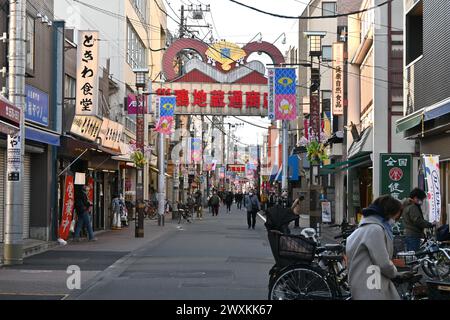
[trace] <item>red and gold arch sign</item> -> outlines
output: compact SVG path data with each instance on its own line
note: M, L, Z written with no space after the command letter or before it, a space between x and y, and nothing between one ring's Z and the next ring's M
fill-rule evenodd
M280 51L271 43L263 42L252 42L241 48L235 44L223 41L210 45L195 39L178 39L166 52L163 59L163 72L167 82L154 83L152 90L158 95L165 96L172 95L177 97L177 107L176 114L203 114L233 116L268 116L268 80L265 75L267 67L261 62L248 60L253 53L264 53L271 57L274 64L284 64L284 58ZM190 51L192 59L183 60L182 66L184 73L180 76L177 72L181 66L179 56L182 51Z

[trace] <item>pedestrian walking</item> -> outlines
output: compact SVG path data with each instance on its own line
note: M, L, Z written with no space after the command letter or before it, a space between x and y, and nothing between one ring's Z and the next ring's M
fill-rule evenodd
M236 203L237 205L237 207L240 211L242 208L243 196L242 192L239 191L235 196Z
M203 216L203 209L202 198L202 194L200 190L198 190L195 195L195 200L196 208L197 218L201 220L202 220Z
M392 261L394 248L393 241L393 226L396 220L400 218L402 210L402 206L401 202L391 196L387 195L378 198L367 208L362 211L363 217L357 230L354 231L347 240L346 249L346 255L348 259L348 273L351 295L353 300L399 300L400 298L396 288L392 280L400 275ZM374 282L374 275L378 280Z
M219 212L220 204L221 200L217 194L217 192L214 192L214 193L210 200L213 213L213 216L217 216Z
M421 239L424 237L424 229L433 227L436 225L429 222L424 219L422 210L421 206L426 198L426 194L422 189L416 188L411 191L409 198L403 203L404 209L402 218L404 223L405 231L405 242L407 251L419 251Z
M120 229L121 227L121 222L122 210L122 205L120 197L117 194L113 196L112 203L112 211L113 215L112 228L115 229Z
M232 192L227 192L227 193L225 197L225 203L227 208L227 212L229 213L231 212L231 208L233 201L233 199L234 197Z
M247 211L247 217L248 229L252 228L253 230L255 229L256 221L256 216L260 209L260 204L257 195L253 192L255 191L251 190L245 200L245 204Z
M98 241L94 236L92 225L90 217L90 213L93 205L88 199L89 187L87 186L83 186L81 191L78 191L76 196L75 205L76 210L77 214L77 224L74 237L75 241L79 241L80 233L83 227L86 226L87 228L89 241Z

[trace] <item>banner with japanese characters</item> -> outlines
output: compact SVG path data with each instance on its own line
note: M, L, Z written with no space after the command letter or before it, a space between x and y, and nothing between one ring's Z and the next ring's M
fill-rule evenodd
M99 33L96 31L79 31L79 37L77 63L76 109L76 115L87 116L97 115L98 107L98 93L99 89L98 84L98 71L99 67L98 58L98 45Z
M59 229L59 238L66 240L68 239L70 230L70 226L73 218L74 206L75 201L74 190L74 176L67 175L65 181L65 187L63 203L63 207L62 218Z
M411 154L381 154L381 175L380 194L385 195L390 195L397 199L401 200L408 198L411 190L412 158Z
M206 115L211 114L219 116L267 116L268 102L268 86L259 84L233 84L211 83L196 83L177 82L173 83L157 83L153 84L153 91L158 96L176 96L176 106L175 115Z
M174 126L174 116L177 102L176 97L170 96L163 96L157 97L159 108L159 116L155 131L166 135L170 135Z
M428 218L430 222L440 222L441 216L441 209L442 203L441 192L440 175L440 171L439 156L433 155L423 155L423 163L426 180L427 194Z
M332 111L335 116L339 115L343 115L344 107L344 78L343 74L344 70L344 42L338 42L333 44L333 72L332 79L333 83L332 100Z

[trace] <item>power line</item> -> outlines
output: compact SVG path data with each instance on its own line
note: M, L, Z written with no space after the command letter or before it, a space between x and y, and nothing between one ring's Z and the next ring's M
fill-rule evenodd
M254 11L275 17L279 18L288 19L308 20L321 19L326 19L342 17L360 13L376 9L394 1L395 0L388 0L376 6L352 12L340 14L331 15L327 16L314 16L310 17L294 16L289 16L278 14L272 13L253 7L237 1L235 0L229 0L229 1L241 6L245 7Z
M213 126L217 128L220 131L226 136L228 136L228 137L236 142L241 144L245 146L251 146L251 145L244 143L240 142L240 141L233 137L231 137L225 132L219 127L221 126L219 126L206 115L205 114L205 118L209 120Z
M294 0L294 1L314 8L321 9L328 12L334 13L335 12L321 7L310 4L299 0ZM402 29L391 26L389 26L381 24L373 23L373 25L384 27L397 30L399 31L403 31ZM361 19L354 17L353 18L350 14L348 17L348 18L356 20L361 22Z

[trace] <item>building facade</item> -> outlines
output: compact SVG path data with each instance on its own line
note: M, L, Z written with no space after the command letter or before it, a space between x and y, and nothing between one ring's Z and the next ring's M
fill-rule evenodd
M56 201L56 168L54 164L57 154L57 148L60 144L60 137L62 126L62 86L60 86L63 69L62 63L58 58L64 49L63 40L59 36L64 27L64 23L54 21L53 10L53 1L47 0L29 0L27 4L26 30L26 106L24 111L25 119L25 155L23 159L24 169L22 176L24 190L23 225L23 239L54 240L57 225L51 223L57 221L58 209ZM6 135L0 134L0 243L4 240L6 168ZM0 1L0 34L9 33L9 1ZM8 60L7 43L0 42L0 69L4 67L8 70ZM8 71L0 75L0 81L1 95L8 97Z
M113 16L103 11L104 1L89 1L89 5L78 3L74 1L62 1L55 3L55 14L67 20L67 26L76 30L98 30L100 34L100 65L105 66L109 60L111 80L117 83L118 90L111 97L111 105L110 116L112 120L122 123L124 127L124 144L136 142L136 116L127 114L127 97L137 92L135 85L136 77L133 69L148 68L149 72L148 76L150 80L160 81L161 61L166 43L167 27L166 18L154 1L126 0L116 0L108 2L108 12L114 12ZM154 147L154 151L147 161L144 172L144 199L148 200L151 196L150 191L156 189L158 176L156 146L156 135L150 130L154 124L153 116L149 113L145 118L145 145ZM135 202L136 178L136 170L126 164L121 166L121 173L122 179L121 190L128 201ZM158 0L159 5L164 11L164 4ZM151 86L149 80L149 91Z
M450 24L448 17L450 13L450 4L446 1L421 1L405 0L404 26L405 32L404 71L405 75L404 82L404 92L405 98L404 102L403 117L397 121L397 129L410 144L416 142L416 155L436 155L440 156L442 213L441 218L442 223L448 222L450 210L450 83L449 75L450 65L446 59L442 59L442 54L450 51L450 43L448 35ZM413 178L416 185L425 188L424 178L420 163L419 169Z
M300 118L297 127L302 133L296 137L298 142L302 137L308 138L311 121L310 88L313 83L312 78L313 73L318 74L320 79L319 99L322 136L320 141L326 146L329 159L323 163L324 170L320 170L321 179L318 185L313 184L309 174L310 166L306 159L306 154L302 155L301 169L305 169L305 179L302 179L301 189L303 193L308 195L310 206L306 209L314 218L312 224L319 220L321 215L320 198L331 202L333 220L339 223L346 217L347 207L346 178L347 172L343 170L328 170L328 168L336 168L346 159L345 148L346 140L343 134L347 116L347 95L346 62L346 55L348 43L351 34L348 29L348 21L347 16L335 18L324 18L326 17L356 11L360 8L362 0L342 1L331 1L313 0L308 3L301 16L306 17L325 17L316 19L301 19L299 23L299 55L298 62L300 66L299 81L299 101L305 117ZM321 33L319 59L312 59L312 45L318 45L311 41L310 33ZM336 67L342 68L337 80L340 84L339 93L336 89ZM338 56L341 60L341 65L336 64ZM335 105L340 105L339 111ZM340 100L336 101L337 96Z
M363 209L382 193L382 166L381 160L383 154L394 154L398 153L414 156L414 143L404 141L402 136L396 132L395 123L403 114L403 3L398 1L385 4L376 10L369 10L349 17L348 64L347 78L348 82L347 158L351 163L347 178L348 202L348 213L351 220L357 219ZM369 8L380 5L383 1L373 0L366 0L361 4L361 9ZM413 172L418 168L413 164Z

